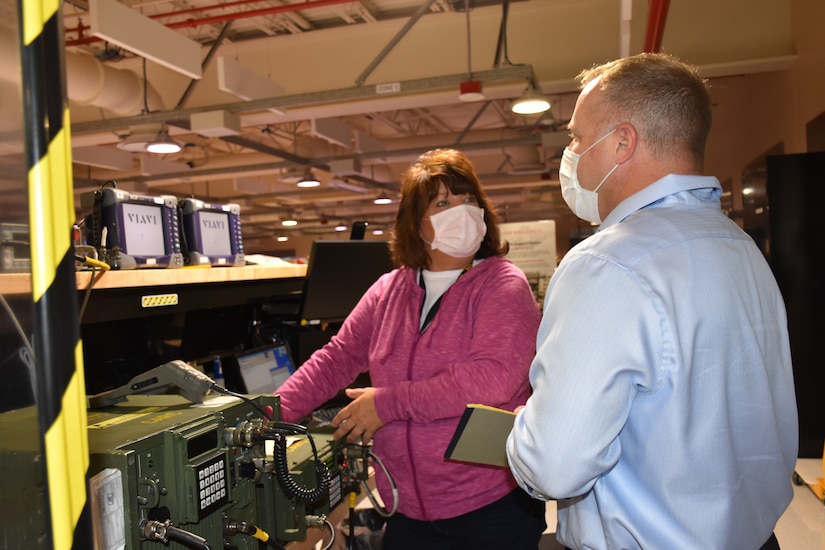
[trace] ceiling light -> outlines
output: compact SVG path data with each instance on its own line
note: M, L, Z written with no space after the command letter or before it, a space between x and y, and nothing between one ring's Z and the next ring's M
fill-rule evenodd
M284 242L288 240L288 237L286 236L278 236L277 239L278 242Z
M341 231L345 231L347 230L347 226L346 225L343 221L336 225L335 230L336 231L340 232Z
M297 225L298 221L294 219L290 218L282 221L282 225L286 227L292 227Z
M372 234L376 236L383 235L383 230L379 229L377 229L373 231Z
M297 182L297 186L301 188L309 188L316 187L320 186L320 181L315 177L310 169L307 169L303 177Z
M165 126L153 130L144 126L132 132L117 145L118 149L130 152L137 153L149 152L163 154L178 153L181 149L181 145L170 137Z
M164 130L158 134L157 138L146 146L146 151L151 153L168 154L180 152L182 146L174 140L170 138L167 132Z
M374 204L381 205L389 204L392 203L392 199L384 192L382 191L379 195L379 196L374 199Z
M178 153L181 149L181 145L170 137L165 124L145 124L143 125L131 128L129 135L124 138L121 142L116 145L118 149L132 153L159 153L163 154Z
M485 97L482 91L482 83L479 81L472 80L468 81L460 82L460 91L459 100L465 102L471 102L483 100Z
M532 85L525 90L520 98L513 103L511 108L514 113L521 114L536 114L544 112L550 109L550 102Z

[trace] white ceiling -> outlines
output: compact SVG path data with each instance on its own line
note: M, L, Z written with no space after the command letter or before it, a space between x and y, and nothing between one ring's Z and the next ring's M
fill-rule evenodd
M70 100L75 187L78 194L113 179L117 186L140 193L191 196L210 202L240 202L246 243L288 232L319 236L341 221L366 220L377 226L391 227L397 203L377 207L371 200L382 191L397 200L399 175L418 154L433 147L458 147L470 156L506 222L571 217L558 194L557 168L576 94L574 76L585 66L654 47L646 42L648 27L658 32L662 49L701 66L710 77L780 69L793 53L788 0L674 0L670 2L638 0L353 0L283 0L126 0L122 2L160 32L130 32L139 27L127 20L104 41L91 34L92 15L115 0L64 0L62 7L66 38L68 95ZM125 152L117 147L126 137L165 122L172 136L185 146L180 154L164 155ZM553 105L544 115L520 116L509 111L510 102L522 93L532 78ZM271 88L266 97L249 101L223 90L233 68ZM169 68L167 59L185 50L173 44L179 38L196 46L196 63L203 66L200 79ZM211 115L226 121L236 116L240 126L236 135L209 137L190 130ZM482 80L486 99L475 102L459 101L459 84L466 80ZM310 167L323 184L316 189L299 190L293 178ZM295 215L301 223L291 230L281 227L280 220ZM662 10L664 26L650 14ZM118 46L148 38L148 44Z

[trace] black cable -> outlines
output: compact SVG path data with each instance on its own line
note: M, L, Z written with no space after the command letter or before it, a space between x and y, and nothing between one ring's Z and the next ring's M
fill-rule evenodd
M31 358L35 357L34 351L30 341L13 310L6 300L2 293L0 293L0 303L8 314L9 318L19 335Z
M210 389L218 393L228 395L239 398L253 406L262 416L268 420L272 420L271 413L267 412L262 406L252 399L240 393L228 389L218 384L213 384Z
M355 507L355 491L349 493L348 497L349 517L349 535L347 543L348 550L354 550L355 546L355 524L356 520Z
M79 315L79 320L82 321L83 317L89 301L92 288L97 270L97 266L93 266L93 268L90 274L89 283L84 294L84 298L80 308Z
M174 540L179 542L182 544L191 548L199 548L202 550L211 550L211 547L205 539L193 533L171 526L166 528L166 534L169 540Z
M146 61L146 58L147 57L143 56L142 61L142 67L143 79L142 86L144 109L143 113L149 113L148 103L147 96L147 89L148 85L147 80Z
M507 24L509 12L509 0L502 0L502 17L496 51L493 66L497 68L501 66L501 58L503 53L505 62L509 65L511 64L507 52Z
M187 231L183 230L179 232L179 236L181 244L181 251L183 255L185 264L191 263L191 258L190 258L188 241L186 235ZM177 204L177 210L179 223L182 225L184 220L183 211L183 202L181 199Z
M275 430L271 438L274 442L273 456L274 470L279 483L286 496L297 503L307 505L320 502L329 495L330 480L329 471L325 463L319 459L315 444L311 436L303 426L302 428L306 434L312 447L314 457L317 485L313 490L305 487L299 487L290 474L287 458L287 452L286 437L281 433ZM273 431L267 430L267 436Z

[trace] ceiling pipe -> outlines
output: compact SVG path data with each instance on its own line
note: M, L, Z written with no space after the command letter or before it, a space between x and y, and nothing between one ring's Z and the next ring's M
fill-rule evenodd
M79 105L88 105L108 109L121 116L138 115L147 107L149 111L161 111L165 109L162 98L154 88L130 69L118 69L102 63L91 55L66 51L65 56L67 91L68 99ZM0 32L0 80L20 83L19 59L14 56L17 47L11 34Z
M110 110L119 115L133 115L141 113L144 109L151 111L164 111L164 106L161 98L156 90L135 73L126 69L116 69L102 63L92 56L65 52L67 91L68 98L80 105L89 105ZM145 85L145 98L143 91Z
M656 53L660 51L665 24L669 7L669 0L649 0L649 11L643 52Z
M275 6L253 10L206 17L195 19L190 19L166 24L166 28L175 29L202 26L217 23L290 12L301 11L314 8L318 8L347 3L352 3L352 0L315 0L313 1ZM67 47L88 44L102 40L95 36L68 40L64 43ZM173 17L180 12L172 12L149 17L155 19L166 17ZM199 9L220 9L226 6L219 4ZM66 29L72 31L77 29Z

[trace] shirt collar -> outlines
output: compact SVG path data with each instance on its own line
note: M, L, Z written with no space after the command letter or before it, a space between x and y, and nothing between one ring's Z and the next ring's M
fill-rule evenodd
M717 178L712 176L704 176L669 174L627 198L614 208L601 224L598 231L620 222L633 213L668 196L687 191L694 191L702 189L711 189L711 199L718 201L721 196L722 188Z

